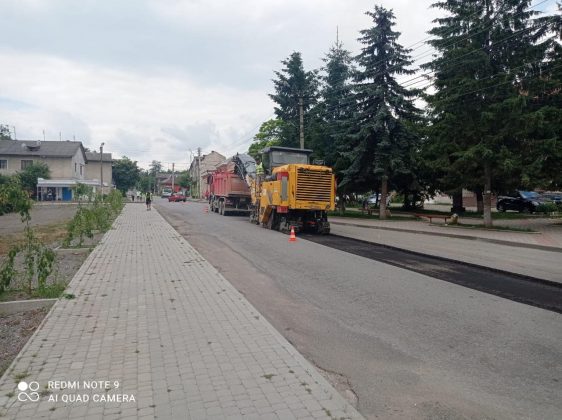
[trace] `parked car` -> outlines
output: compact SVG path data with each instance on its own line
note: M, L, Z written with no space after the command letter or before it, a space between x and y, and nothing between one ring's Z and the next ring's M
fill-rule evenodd
M556 192L546 192L542 194L542 196L545 200L546 201L550 201L556 204L557 205L561 205L562 203L562 193Z
M504 196L499 196L497 202L496 207L498 211L503 212L510 210L522 212L532 213L536 211L538 206L543 203L548 201L537 192L529 191L514 191L516 192L511 192Z
M380 200L380 194L372 194L374 195L370 195L367 199L367 203L370 205L377 205Z
M186 202L186 196L180 193L173 193L168 197L168 201L171 202L177 202L181 201Z
M173 192L171 188L166 187L162 189L161 197L163 198L167 198L171 196Z

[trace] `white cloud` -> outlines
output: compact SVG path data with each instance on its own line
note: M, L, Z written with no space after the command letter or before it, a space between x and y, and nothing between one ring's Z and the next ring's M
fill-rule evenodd
M186 158L190 149L216 150L226 155L245 151L261 122L273 115L273 106L267 95L272 89L273 72L292 51L301 51L307 70L323 65L321 59L335 40L337 26L345 48L358 52L358 31L372 25L364 12L373 8L372 0L121 0L117 2L88 0L0 0L3 12L0 16L0 60L5 64L0 69L0 109L3 123L16 126L19 138L41 138L44 128L49 139L57 139L61 131L64 138L83 139L86 146L97 148L101 142L116 156L126 155L145 164L154 159L171 162ZM409 45L424 38L437 11L427 9L433 1L381 0L381 4L394 10L402 45Z
M60 130L69 139L74 133L78 139L85 139L85 144L94 148L103 140L106 144L106 149L119 156L124 154L141 161L156 160L170 161L183 153L184 160L188 150L200 147L207 149L228 147L233 138L227 136L247 130L266 117L270 106L269 99L261 92L242 90L231 87L212 86L208 87L194 84L186 77L172 71L150 77L134 73L83 65L57 58L27 54L19 54L12 51L0 51L0 60L12 63L13 67L0 69L0 89L6 97L25 103L34 104L34 108L14 110L10 117L19 120L17 130L19 138L41 138L44 128L51 139L57 138ZM198 127L213 127L212 130L192 130ZM66 126L75 128L73 133L67 131Z

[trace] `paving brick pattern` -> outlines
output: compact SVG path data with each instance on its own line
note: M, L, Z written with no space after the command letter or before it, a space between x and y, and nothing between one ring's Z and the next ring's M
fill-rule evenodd
M132 419L137 418L182 419L235 418L275 419L362 418L276 330L184 239L154 210L148 212L141 206L129 204L71 282L68 293L76 294L76 298L57 302L41 326L0 381L0 414L8 418ZM37 381L42 391L38 402L18 401L19 392L15 378L19 374L27 374L24 381ZM51 389L49 395L45 388L49 381L78 381L80 389L67 390ZM107 391L83 389L83 381L111 381ZM100 402L104 395L109 398L119 394L134 395L135 402ZM86 394L87 402L62 402L63 395L71 398ZM57 403L48 400L57 397Z

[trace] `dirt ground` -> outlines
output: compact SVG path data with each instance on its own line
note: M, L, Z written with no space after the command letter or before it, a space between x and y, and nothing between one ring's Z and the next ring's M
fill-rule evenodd
M32 207L30 226L43 226L54 225L68 222L74 215L78 205L74 203L49 203L45 204L37 204ZM0 216L0 237L10 234L15 234L23 232L24 225L21 221L20 215L16 213L11 213Z
M0 377L4 373L14 359L46 315L48 311L47 309L39 309L30 311L16 313L8 315L0 316Z
M34 228L36 235L47 245L56 250L56 260L54 272L47 280L47 285L60 284L64 286L69 283L90 253L90 248L76 249L57 249L66 234L66 224L73 218L78 205L71 204L47 203L34 206L31 213L31 224ZM47 313L46 309L26 311L8 315L0 315L0 376L2 375L41 322ZM12 243L23 240L24 226L21 222L19 214L8 214L0 216L0 262ZM26 286L24 279L14 279L9 287L16 290L9 290L0 297L0 301L21 300L40 297L26 293L22 288ZM92 240L87 240L85 245L93 248L103 235L98 233ZM21 271L21 262L16 261L17 268Z

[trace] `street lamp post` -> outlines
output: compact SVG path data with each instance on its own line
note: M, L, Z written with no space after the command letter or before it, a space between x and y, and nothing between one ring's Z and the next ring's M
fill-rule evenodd
M101 198L103 202L103 152L104 142L102 142L100 146L100 182Z

